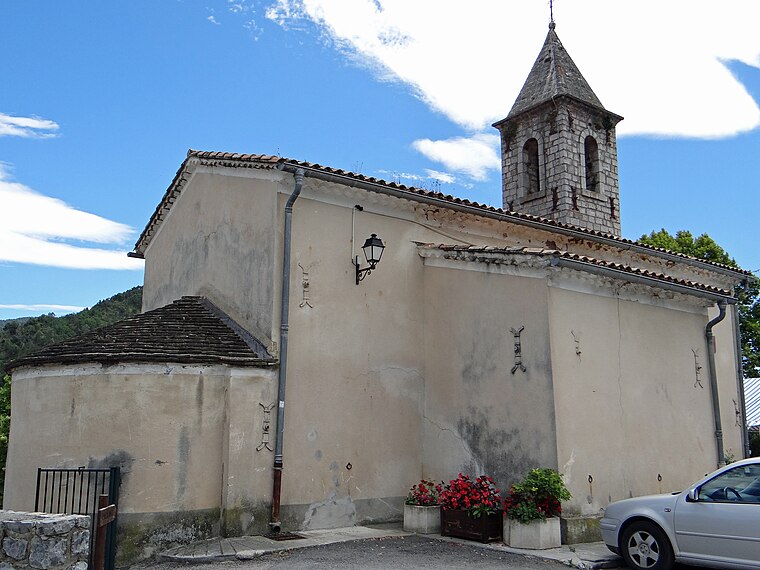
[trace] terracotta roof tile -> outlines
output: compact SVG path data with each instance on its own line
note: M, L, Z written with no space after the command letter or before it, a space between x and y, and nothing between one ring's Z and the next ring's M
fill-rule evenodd
M694 261L740 274L750 276L751 272L729 266L695 258L675 252L653 247L611 234L605 233L528 214L515 212L437 192L425 190L356 173L313 163L275 156L258 154L244 154L193 150L191 149L137 242L134 249L136 257L141 257L160 223L181 191L188 178L186 168L189 161L196 161L202 165L260 169L279 169L287 166L305 168L377 185L379 193L384 187L402 191L410 201L422 196L441 200L444 208L447 202L471 208L473 214L495 217L518 224L525 223L539 224L547 229L568 230L587 238L591 241L601 239L613 242L623 247L634 246L644 251L663 253L673 257Z
M239 366L268 366L277 362L267 352L265 346L204 297L183 297L169 305L128 318L67 341L49 346L33 354L11 363L9 369L27 365L84 363L152 363L225 364Z
M451 252L455 255L465 253L473 255L482 254L525 255L544 257L553 257L596 266L646 278L710 293L721 296L732 297L731 291L689 280L676 278L665 274L618 263L610 262L584 255L552 249L530 248L500 248L476 246L469 246L438 244L419 244L418 247L430 250L439 250L443 252ZM493 261L492 257L489 261Z

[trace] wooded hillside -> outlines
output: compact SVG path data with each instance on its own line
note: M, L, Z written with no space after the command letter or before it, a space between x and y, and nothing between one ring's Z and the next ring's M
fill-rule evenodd
M5 323L0 332L0 375L5 375L7 363L36 351L48 345L66 340L133 315L140 311L142 298L142 287L139 286L99 302L92 307L80 312L58 317L51 314L27 319L22 322L14 320Z

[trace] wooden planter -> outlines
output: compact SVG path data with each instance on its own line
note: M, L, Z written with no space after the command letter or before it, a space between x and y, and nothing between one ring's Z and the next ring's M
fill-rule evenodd
M470 517L467 511L459 510L445 510L441 509L441 532L442 536L448 536L474 540L484 543L497 541L501 541L503 528L502 513L500 512L490 515L483 515L478 518Z
M560 519L555 517L544 520L533 521L527 524L506 518L504 520L504 541L507 545L515 548L534 549L541 549L556 548L561 546Z
M412 505L404 504L403 531L412 532L423 534L436 534L440 532L441 526L441 510L438 505L432 506L426 506Z

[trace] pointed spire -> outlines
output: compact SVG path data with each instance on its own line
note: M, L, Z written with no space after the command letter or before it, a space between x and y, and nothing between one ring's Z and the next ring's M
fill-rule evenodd
M507 118L509 118L521 113L559 96L567 96L602 110L605 110L603 106L571 58L562 45L555 31L556 25L552 19L545 42Z

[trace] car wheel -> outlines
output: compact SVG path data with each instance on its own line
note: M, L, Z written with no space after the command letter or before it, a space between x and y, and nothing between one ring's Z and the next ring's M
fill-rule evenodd
M674 560L672 547L665 533L656 525L647 521L635 521L626 528L622 536L621 545L621 554L628 565L635 569L658 570L670 569L673 565Z

